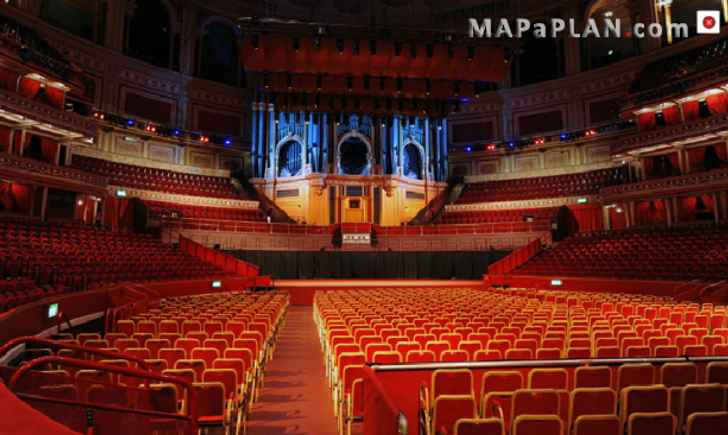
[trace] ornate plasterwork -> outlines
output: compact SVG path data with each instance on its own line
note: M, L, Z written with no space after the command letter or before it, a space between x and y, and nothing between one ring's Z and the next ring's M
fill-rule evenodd
M259 208L259 201L254 201L242 200L184 195L130 188L122 186L115 186L111 185L107 188L110 194L115 195L118 189L125 190L129 198L138 198L144 200L177 203L194 206L217 207L247 209L255 210Z
M147 159L106 152L101 150L83 146L77 146L73 148L73 154L105 160L123 164L166 170L182 173L220 177L230 177L230 171L223 169L212 169L193 166L168 164Z
M578 204L580 198L586 198L588 203L599 203L599 197L595 196L579 196L575 197L549 198L529 200L490 202L467 204L458 204L446 205L445 207L448 212L492 211L501 210L521 209L561 207L561 206Z
M711 171L659 179L649 180L604 188L599 192L606 202L611 202L639 197L652 197L659 196L676 195L684 193L694 193L722 190L728 188L728 169L722 169Z
M35 160L16 156L5 153L0 153L0 174L10 178L16 178L21 182L34 182L46 184L51 184L55 186L64 186L78 188L84 191L103 192L107 185L107 178L71 168L49 164Z
M5 108L12 112L20 114L35 121L51 124L61 128L73 131L88 137L93 137L96 133L96 123L90 119L78 115L72 112L64 111L60 110L45 103L28 99L16 93L0 90L0 107Z
M672 142L677 142L698 135L704 135L708 133L713 133L717 135L725 135L728 130L728 116L713 116L713 117L668 127L664 127L637 133L627 137L620 142L613 150L613 152L624 152L640 148L657 145L668 145Z
M556 168L539 169L535 170L510 172L504 172L492 174L465 176L465 183L474 183L492 181L497 181L515 179L566 175L612 168L616 165L611 161L607 161L588 165L583 164L567 166Z

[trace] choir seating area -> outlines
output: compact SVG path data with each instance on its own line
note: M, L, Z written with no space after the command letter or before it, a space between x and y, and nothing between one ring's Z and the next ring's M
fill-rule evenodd
M171 279L189 279L225 275L222 271L207 263L180 251L175 246L162 244L157 238L149 235L118 233L72 223L60 224L0 221L0 269L4 278L23 277L32 279L39 285L55 287L58 291L69 288L80 289L121 281L147 281ZM7 285L13 289L16 301L25 290L38 297L54 290L39 292L36 287L23 284Z
M55 341L30 342L24 355L25 363L34 366L16 386L16 393L35 395L28 403L79 433L115 433L113 425L128 424L128 433L182 433L192 423L182 418L188 416L196 419L195 424L202 430L211 433L242 434L244 429L246 417L263 383L263 371L274 350L277 332L284 321L288 304L288 295L276 292L259 294L244 291L230 293L168 298L157 301L147 309L117 321L106 334L94 333L58 334ZM104 408L95 408L97 419L85 419L88 404L116 407L117 413ZM40 357L56 357L75 358L69 361L57 359L52 363L36 363ZM47 403L43 397L67 399L67 403ZM80 359L92 363L91 369L74 362ZM13 372L6 369L4 378Z
M208 176L183 173L160 169L130 165L78 155L73 155L73 166L78 169L108 177L110 185L185 195L221 198L240 199L247 199L235 189L229 178Z
M258 222L266 221L260 209L250 209L198 206L156 201L143 201L148 208L150 218L170 220L184 219L188 221L204 221L208 220L217 221L235 221Z
M467 224L488 222L491 223L512 223L528 221L534 221L549 222L556 217L559 208L551 207L545 207L543 208L519 209L512 208L501 210L473 211L445 211L438 224Z
M418 398L416 423L409 414L409 429L428 434L598 435L691 434L717 433L704 428L709 421L727 427L728 361L705 362L701 357L728 356L728 315L726 306L677 302L669 298L646 295L544 291L527 289L489 290L460 289L447 291L416 289L393 291L379 289L316 293L315 317L341 429L355 427L372 416L365 414L363 372L366 364L387 365L406 363L425 365L417 368L391 368L397 380L397 397ZM591 358L622 358L631 360L589 364ZM680 357L684 359L647 361L640 359ZM481 362L503 362L484 367ZM456 367L445 363L466 362Z
M455 204L466 204L488 202L513 201L533 199L596 195L601 188L624 183L627 181L626 172L621 166L615 168L553 176L543 177L521 178L506 180L471 183L467 184L462 194Z
M561 276L598 276L628 278L682 280L702 279L719 281L728 278L728 229L724 226L700 226L665 230L663 229L630 230L576 234L539 254L514 272L520 274Z

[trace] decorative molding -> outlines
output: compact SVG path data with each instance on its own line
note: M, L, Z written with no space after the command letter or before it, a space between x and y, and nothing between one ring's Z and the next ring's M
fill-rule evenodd
M0 107L22 115L33 120L54 125L80 134L87 137L95 137L97 124L91 119L70 112L60 110L42 102L28 99L14 92L10 92L0 89Z
M73 149L73 154L100 159L123 164L159 169L188 174L201 175L219 177L230 177L230 171L223 169L211 169L193 166L185 165L168 164L139 157L135 157L113 153L106 152L101 150L83 146L75 146Z
M659 145L670 145L670 143L680 141L697 135L702 137L707 134L711 133L717 136L724 136L728 135L728 116L712 116L712 117L667 127L658 128L653 130L639 132L629 136L624 139L618 144L611 149L613 153L622 153L641 148Z
M611 161L602 162L586 165L571 165L558 168L542 169L528 171L506 172L491 174L465 176L465 183L473 183L528 178L567 175L593 171L612 168L616 165ZM477 163L483 163L481 161Z
M508 210L515 209L550 208L578 204L580 198L586 198L588 203L599 203L599 197L595 196L579 196L577 197L545 198L541 199L514 201L489 202L468 204L453 204L444 206L447 212L463 212L486 211Z
M175 203L193 206L232 208L256 210L259 208L259 201L254 201L242 200L184 195L130 188L122 186L109 185L107 190L111 195L115 195L118 189L127 191L127 197L134 198L138 198L144 200Z
M54 165L47 163L35 160L12 155L5 153L0 153L0 174L6 177L15 178L20 182L32 182L46 184L51 184L55 186L63 186L84 191L90 191L96 193L100 193L104 192L108 184L108 178L72 168Z
M616 202L630 199L663 196L671 196L688 193L693 194L704 192L709 192L728 189L728 168L711 171L659 179L649 180L633 183L609 187L601 189L600 194L605 202Z

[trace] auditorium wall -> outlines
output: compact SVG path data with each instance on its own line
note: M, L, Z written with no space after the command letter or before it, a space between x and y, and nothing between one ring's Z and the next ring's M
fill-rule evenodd
M310 279L314 278L349 279L378 279L382 278L397 279L481 279L486 272L489 264L507 255L508 251L438 252L345 252L320 250L322 251L231 251L230 254L261 267L261 274L270 275L275 279Z

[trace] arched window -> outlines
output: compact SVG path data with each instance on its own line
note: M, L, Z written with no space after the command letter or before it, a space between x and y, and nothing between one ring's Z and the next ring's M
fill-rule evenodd
M161 67L169 68L171 63L171 30L170 12L161 0L146 0L135 2L135 7L128 22L127 43L127 53L131 56Z
M238 46L237 36L234 30L227 24L218 21L214 21L207 24L204 29L199 42L198 61L198 75L202 78L237 86L240 67L239 65Z
M105 12L105 2L100 2L96 0L43 0L41 4L40 13L41 19L50 24L80 37L90 40L100 42L95 36L94 30L96 18Z
M411 143L406 145L403 151L403 175L408 178L417 179L423 179L423 163L421 154L419 148Z
M288 141L280 147L278 158L278 177L290 177L299 175L301 172L303 167L302 154L302 147L300 142L294 141Z

